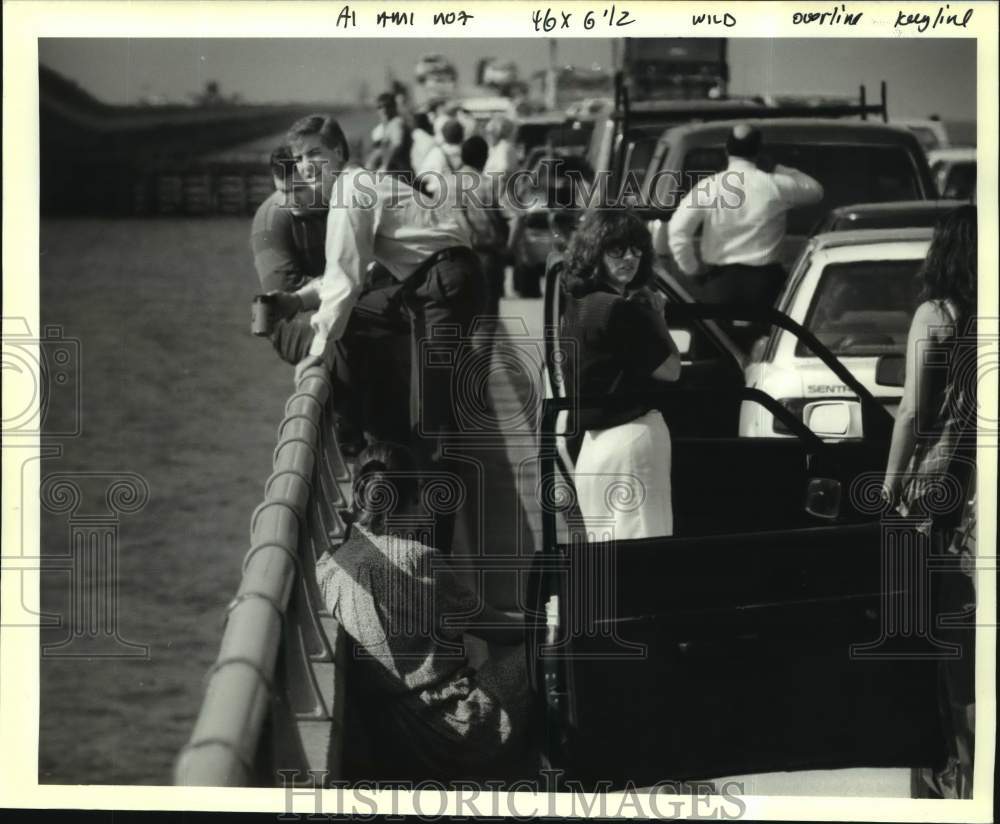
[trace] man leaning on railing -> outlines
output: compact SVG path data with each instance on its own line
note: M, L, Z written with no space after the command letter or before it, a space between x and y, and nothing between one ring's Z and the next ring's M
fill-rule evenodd
M488 288L477 257L472 250L468 226L453 198L424 199L395 176L376 175L350 163L346 138L337 121L328 116L312 115L295 123L287 138L303 180L316 182L329 209L327 218L326 263L323 275L294 292L278 293L278 311L287 317L307 309L317 309L310 322L315 334L308 354L296 365L297 380L309 368L320 364L328 341L341 339L359 298L366 269L373 261L383 266L401 286L398 298L410 319L414 358L411 368L410 393L411 428L426 456L441 460L450 435L458 430L453 372L461 370L460 361L469 351L466 343L475 317L485 311ZM434 337L436 363L450 362L450 368L421 369L421 343ZM451 526L442 524L438 548L449 551ZM435 328L446 329L449 334L435 338Z

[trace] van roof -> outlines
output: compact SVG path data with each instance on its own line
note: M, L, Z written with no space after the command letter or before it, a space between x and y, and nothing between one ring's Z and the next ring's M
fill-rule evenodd
M686 141L702 144L722 144L734 126L741 124L750 125L761 132L765 145L770 140L796 140L815 138L810 142L834 144L870 143L897 144L904 142L919 149L918 141L910 130L882 122L821 118L751 118L724 120L680 125L665 130L661 139L667 142Z

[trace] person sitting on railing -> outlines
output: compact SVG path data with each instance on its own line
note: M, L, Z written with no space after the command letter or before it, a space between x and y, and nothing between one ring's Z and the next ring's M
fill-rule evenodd
M394 387L409 382L409 322L394 302L399 285L385 269L373 269L366 273L357 311L343 338L327 347L324 354L334 376L338 440L346 455L360 450L366 428L376 438L405 437L409 427L408 401ZM293 292L324 273L327 210L314 185L300 178L289 146L281 145L272 152L270 163L276 191L259 206L251 228L251 248L261 288L266 293ZM270 339L280 358L295 365L308 356L315 337L309 314L303 313L276 320ZM381 374L382 380L364 382L360 375Z
M680 377L681 358L666 325L664 313L665 299L648 287L652 279L652 240L647 227L634 213L624 210L595 210L588 213L567 247L563 283L567 294L561 332L567 391L607 399L601 408L582 406L571 408L567 433L574 440L572 451L578 450L574 473L577 501L588 532L623 539L672 535L673 529L671 497L671 441L666 422L651 400L615 399L616 394L655 390L659 383L676 381Z
M476 595L462 584L441 553L414 537L434 528L422 505L417 464L406 447L378 442L362 452L354 484L354 502L347 539L338 547L325 553L316 564L316 577L325 604L357 646L349 678L354 678L362 716L382 775L370 778L416 779L505 778L524 761L529 701L523 622L480 602ZM470 667L463 644L463 632L510 648L477 669Z
M389 271L401 287L400 300L409 315L414 357L409 386L412 433L429 461L436 460L459 476L469 473L463 460L446 458L447 445L474 423L459 419L464 400L456 395L464 386L456 379L470 355L470 335L475 319L486 311L487 285L478 258L471 248L470 226L458 207L456 192L443 192L438 199L426 199L397 178L374 179L371 173L349 164L347 141L336 119L314 114L293 125L288 137L301 174L321 187L324 201L328 206L325 274L295 292L279 294L279 310L285 317L310 308L317 309L311 320L315 334L308 354L296 367L297 380L310 367L321 364L327 342L341 338L356 308L367 268L375 261ZM453 514L441 513L440 549L450 552ZM386 381L383 375L372 375L371 380Z

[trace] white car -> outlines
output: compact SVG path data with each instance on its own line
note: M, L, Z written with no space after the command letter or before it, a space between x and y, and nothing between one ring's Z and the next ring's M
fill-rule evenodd
M975 147L952 147L928 151L927 158L939 192L943 198L974 199L976 194L977 157Z
M880 356L904 356L909 326L918 298L917 270L927 254L933 230L928 228L899 228L837 232L817 235L808 242L792 269L777 308L816 337L894 415L902 388L877 384L875 377ZM862 437L860 407L853 392L788 331L776 328L756 342L745 370L746 387L759 389L776 399L819 436L840 439ZM739 431L743 437L772 437L790 434L786 426L758 403L744 402L741 407Z

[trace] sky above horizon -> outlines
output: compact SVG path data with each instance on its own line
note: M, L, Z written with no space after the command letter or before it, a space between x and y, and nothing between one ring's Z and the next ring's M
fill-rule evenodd
M224 94L238 93L246 102L331 102L356 99L362 81L372 94L379 92L391 74L408 83L420 55L437 52L448 56L458 68L460 85L471 85L476 63L481 57L494 56L516 61L524 78L549 64L549 39L481 39L473 40L433 39L204 39L46 38L39 40L39 62L67 77L102 101L117 104L135 103L142 97L160 96L171 102L186 102L210 80L218 81ZM860 84L867 84L870 98L877 97L879 81L886 79L891 117L925 117L932 113L954 120L974 120L976 100L976 42L970 39L760 39L730 38L731 94L805 93L856 94ZM612 48L610 39L558 39L558 63L577 65L610 65Z

